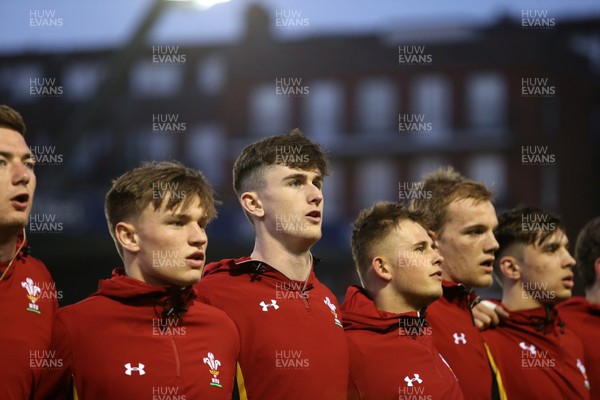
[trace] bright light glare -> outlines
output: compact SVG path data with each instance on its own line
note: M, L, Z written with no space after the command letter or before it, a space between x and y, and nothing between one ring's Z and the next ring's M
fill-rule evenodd
M188 3L195 6L199 7L203 9L207 9L217 4L229 2L231 0L169 0L167 1L175 2Z

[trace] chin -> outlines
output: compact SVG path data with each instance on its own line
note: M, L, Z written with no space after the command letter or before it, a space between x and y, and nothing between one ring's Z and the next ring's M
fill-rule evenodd
M199 282L201 277L201 270L194 270L185 274L185 276L178 277L178 279L170 279L169 284L173 286L184 287L190 286L195 284Z
M572 291L570 290L566 290L564 291L560 291L556 293L556 303L557 303L570 299L572 296Z
M490 275L486 275L478 277L472 285L472 287L477 288L488 288L492 286L493 282L493 277Z
M315 242L321 239L322 235L322 233L319 229L319 231L313 231L315 232L308 231L304 233L301 235L302 239L310 240L311 241Z
M22 229L27 227L29 213L27 211L27 215L23 214L17 217L16 217L0 220L0 226L6 229Z

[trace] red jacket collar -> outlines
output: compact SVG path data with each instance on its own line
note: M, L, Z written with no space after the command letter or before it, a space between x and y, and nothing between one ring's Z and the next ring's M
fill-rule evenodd
M353 286L348 288L344 302L340 308L342 312L344 329L349 330L368 330L381 333L387 333L399 329L402 325L400 321L418 319L424 321L419 323L406 324L406 326L412 326L422 328L428 326L423 316L414 311L410 312L397 314L377 309L373 301L363 287Z
M526 310L513 311L508 309L502 304L500 305L511 315L500 323L508 326L525 328L526 327L533 328L538 332L545 334L558 330L564 334L564 323L561 319L555 307L551 306L544 306Z
M584 297L574 296L559 305L566 308L570 307L574 307L585 310L590 313L594 315L600 316L600 304L591 303Z
M196 293L192 286L186 288L171 286L155 286L127 276L122 268L114 268L111 278L100 281L98 291L91 296L101 296L125 303L133 303L139 305L151 305L156 307L157 314L162 314L163 317L170 317L174 315L180 315L187 311L188 306L196 296Z
M444 280L442 283L443 293L443 297L449 302L458 304L460 307L470 309L479 298L478 296L468 289L463 285L459 283Z
M311 271L306 281L296 281L289 278L275 268L262 261L252 259L248 256L235 259L225 259L218 262L210 263L204 268L203 277L209 275L217 273L228 273L232 275L250 274L252 281L262 281L263 276L273 280L288 283L293 282L295 287L304 287L308 290L313 289L316 278L314 271L314 267L320 260L315 257L313 263Z

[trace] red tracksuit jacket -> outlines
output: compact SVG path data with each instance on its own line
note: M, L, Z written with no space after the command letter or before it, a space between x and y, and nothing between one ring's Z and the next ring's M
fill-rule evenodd
M479 400L496 399L499 395L498 386L494 379L481 334L474 324L471 312L471 304L476 300L477 296L467 291L462 285L447 281L443 281L443 296L431 304L427 309L427 319L433 331L433 340L436 347L448 362L457 377L466 400Z
M584 349L586 373L590 383L590 399L600 399L600 305L589 303L584 297L575 297L561 303L557 307L561 319L565 322L565 326L577 335L583 343Z
M36 398L54 400L69 397L74 389L79 399L87 400L150 399L188 400L203 399L231 399L240 338L233 323L223 312L198 301L192 288L185 289L163 286L153 286L124 275L123 269L116 269L110 279L100 281L99 290L85 300L59 310L53 333L52 350L57 352L52 357L62 365L44 371Z
M348 376L348 350L336 299L329 289L319 282L312 271L306 282L292 281L275 269L261 262L246 257L238 259L229 259L207 265L202 280L196 285L201 300L225 311L237 326L241 340L239 363L236 379L237 392L233 398L259 400L327 400L346 399Z
M346 299L341 307L344 327L347 335L350 357L350 378L348 399L373 400L409 400L413 399L444 400L463 400L463 395L456 378L448 365L433 344L430 329L426 321L415 312L395 314L379 310L361 287L351 286L346 293Z
M510 318L502 319L500 325L493 329L486 330L483 334L491 355L492 364L498 380L502 380L507 399L514 400L528 399L563 400L590 399L589 383L584 373L584 364L583 345L573 332L566 328L554 308L541 307L529 310L511 311L504 307L510 314Z
M0 318L2 322L0 330L0 399L21 400L30 398L40 368L44 367L43 363L49 348L53 321L57 308L57 293L54 282L43 263L27 254L25 241L20 237L16 247L21 249L7 271L7 263L0 263L0 275L6 271L4 277L0 282Z

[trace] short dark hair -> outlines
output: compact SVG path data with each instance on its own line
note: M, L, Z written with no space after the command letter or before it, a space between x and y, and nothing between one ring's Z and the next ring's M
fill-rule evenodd
M400 222L407 220L415 222L423 225L424 219L422 213L412 210L406 204L384 201L378 201L369 208L361 211L353 225L351 241L352 254L357 272L364 287L367 273L371 260L374 255L373 250L375 246L381 239L386 237Z
M233 166L233 188L239 198L243 192L260 189L264 184L264 169L269 166L276 165L281 165L304 170L311 170L316 169L324 176L328 174L327 156L320 145L307 139L297 127L288 134L267 137L250 144L243 149Z
M214 191L201 172L184 166L178 162L145 162L138 167L125 173L113 181L112 185L105 198L105 214L109 230L122 258L122 251L115 236L115 228L118 223L130 218L138 218L145 208L151 203L156 211L166 202L166 210L172 210L178 207L185 209L190 206L194 199L199 198L201 206L205 209L207 220L215 218L217 214L215 206Z
M534 206L523 206L505 212L498 217L498 225L494 231L494 234L499 244L499 252L515 243L538 246L542 244L558 230L566 231L559 216Z
M0 105L0 127L7 128L15 131L19 133L23 136L25 136L26 130L26 126L21 114L12 108L6 105Z
M493 192L486 187L482 182L476 181L466 178L459 173L451 166L440 167L440 168L424 177L422 191L432 194L427 198L416 198L411 203L411 208L422 212L427 218L427 223L431 230L439 234L446 222L448 217L448 207L453 201L463 199L472 199L476 201L492 201L494 197Z
M575 256L577 264L577 268L582 277L585 288L589 288L593 286L596 280L596 275L594 265L596 259L600 258L600 217L596 217L587 223L578 235L575 247Z
M499 249L494 264L494 272L498 278L503 276L499 268L499 261L504 254L515 244L540 246L555 233L561 229L565 233L565 229L558 215L545 211L539 207L531 206L522 206L505 212L498 217L498 225L494 231L495 238L499 244ZM513 255L520 259L522 258L522 249L518 247Z

